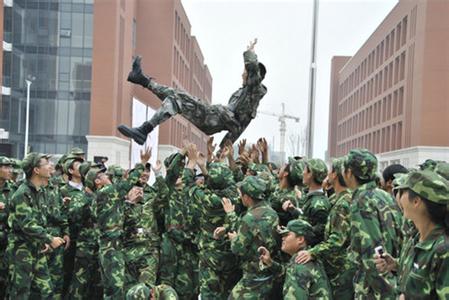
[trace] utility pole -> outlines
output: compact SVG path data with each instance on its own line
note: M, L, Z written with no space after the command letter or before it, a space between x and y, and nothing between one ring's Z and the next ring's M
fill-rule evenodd
M318 12L318 0L314 0L313 11L312 41L311 50L310 78L309 79L309 106L308 110L309 116L308 115L307 136L307 149L306 154L308 158L313 158L313 144L314 122L315 100L316 74L317 70L316 59L317 32Z

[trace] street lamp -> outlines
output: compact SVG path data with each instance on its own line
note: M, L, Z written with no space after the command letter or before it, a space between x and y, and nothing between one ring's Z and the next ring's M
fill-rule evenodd
M32 83L35 79L35 77L29 75L25 81L26 81L27 87L27 94L26 111L26 115L25 134L25 138L24 153L24 157L27 155L28 151L29 130L29 116L30 96L30 87Z

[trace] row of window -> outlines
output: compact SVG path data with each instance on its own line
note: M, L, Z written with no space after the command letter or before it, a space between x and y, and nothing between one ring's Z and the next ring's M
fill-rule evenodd
M375 153L380 153L387 152L395 150L402 148L402 120L396 123L368 133L364 135L357 137L345 142L337 144L337 156L342 156L348 153L351 149L356 148L366 148Z
M361 111L354 114L349 118L340 122L337 128L337 141L341 141L346 139L349 137L357 134L373 127L402 115L404 110L404 88L400 86L400 88L380 99Z
M184 53L185 57L189 57L190 55L190 32L187 31L177 11L175 11L175 40L179 46L181 51Z
M394 61L387 65L368 81L356 90L350 93L348 97L339 102L338 109L338 118L341 119L346 117L365 105L401 81L405 79L405 70L406 52L404 51L396 57Z
M388 60L392 57L394 53L401 49L405 45L407 38L407 16L405 16L390 33L386 36L384 40L380 42L354 71L341 84L339 93L341 97L345 97L355 89L360 84L371 75Z

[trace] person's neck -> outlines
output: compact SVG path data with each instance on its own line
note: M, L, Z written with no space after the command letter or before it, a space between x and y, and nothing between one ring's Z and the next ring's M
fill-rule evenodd
M6 181L5 179L1 178L0 179L0 188L1 188L5 185Z
M32 176L29 181L38 189L43 185L43 181L39 176L35 175L36 176Z
M413 222L415 225L419 233L419 240L421 241L425 241L429 235L434 229L436 226L436 224L432 222L429 218L421 218L423 219L414 220Z
M289 185L286 178L285 177L281 179L279 183L279 186L281 190L289 188Z
M318 191L316 190L321 190L322 188L322 186L318 184L314 183L312 183L308 185L309 189L309 192Z
M81 178L77 177L73 177L73 175L70 181L72 181L72 182L77 184L81 184L82 180L81 182Z
M338 183L334 183L333 185L336 195L338 195L343 192L347 190L347 189L348 188L344 187Z

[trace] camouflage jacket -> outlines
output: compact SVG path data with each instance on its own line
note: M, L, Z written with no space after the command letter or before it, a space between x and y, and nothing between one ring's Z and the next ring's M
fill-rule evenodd
M296 255L293 255L286 266L284 266L278 263L274 262L271 268L278 276L285 274L285 278L283 288L283 293L284 299L332 299L332 294L328 279L323 267L319 261L310 261L305 264L299 264L295 262Z
M286 189L282 189L277 186L275 190L271 195L269 199L271 206L277 213L279 217L279 221L280 225L285 226L287 225L288 221L297 218L297 215L291 212L284 211L282 207L283 203L289 200L298 208L298 203L295 192L292 188Z
M153 188L148 186L144 188L144 198L137 202L138 203L125 202L125 209L124 213L125 217L124 222L124 246L139 245L143 244L158 247L160 242L160 239L158 227L154 210L154 202L156 201L157 193Z
M396 298L395 291L396 280L393 276L387 275L380 275L375 266L373 258L375 248L379 246L383 246L384 251L390 254L394 257L398 257L400 249L402 237L401 228L402 222L400 213L396 208L394 201L390 195L384 191L377 188L375 181L360 185L353 193L351 204L351 212L350 217L351 229L350 233L351 239L351 253L352 259L356 264L357 271L354 280L355 293L361 297L374 297L374 299L392 299Z
M259 255L257 250L261 246L266 247L271 253L275 253L279 247L279 235L277 232L277 227L279 224L279 220L275 211L264 201L260 201L250 208L240 220L237 235L231 242L231 251L235 254L239 256L242 264L242 268L244 275L248 276L248 275L256 277L268 273L259 269Z
M261 83L262 81L259 70L259 65L257 59L257 55L251 51L245 51L243 55L244 56L245 68L248 74L247 83L233 94L229 100L228 107L234 114L236 119L245 127L249 124L251 120L255 118L260 101L267 92L267 88Z
M66 212L64 209L62 198L58 187L50 183L44 188L45 201L43 204L43 208L47 218L48 224L47 230L48 230L50 234L61 237L65 235L69 235L69 230L67 217Z
M402 252L399 262L399 286L400 292L404 294L406 299L449 299L449 238L442 226L436 225L436 226L425 241L419 241L419 233L407 242Z
M68 182L60 189L61 197L70 197L70 202L63 208L67 216L69 224L70 238L72 242L76 242L77 251L93 253L99 245L97 241L99 233L95 225L97 221L95 206L95 194L89 194L72 186Z
M10 199L13 194L15 190L15 188L13 184L7 181L2 185L4 186L0 188L0 202L4 203L5 207L3 210L0 210L0 248L2 248L6 247L7 241L8 226L7 224L8 220L9 206Z
M331 279L354 267L348 256L348 249L350 242L350 213L351 193L346 190L337 195L333 194L329 200L332 206L329 215L325 228L324 236L324 240L309 250L312 256L313 257L322 261L327 273Z
M11 229L11 233L10 237L14 244L25 244L35 250L39 250L43 248L45 243L50 244L52 240L52 236L47 232L47 220L42 207L44 195L42 189L38 189L29 181L27 180L20 185L18 189L14 194L11 199L9 207L10 211L9 210L8 224Z
M303 213L301 217L312 225L316 240L316 242L321 242L324 237L324 231L330 209L330 204L328 199L325 195L323 191L319 190L310 192L305 196L302 208Z
M138 163L133 170L129 172L128 177L125 181L120 181L116 184L110 184L103 187L96 191L96 201L97 223L100 234L99 236L100 240L117 241L121 240L123 238L124 212L124 198L134 185L136 185L144 168L143 164Z

